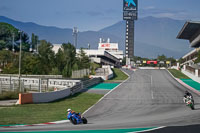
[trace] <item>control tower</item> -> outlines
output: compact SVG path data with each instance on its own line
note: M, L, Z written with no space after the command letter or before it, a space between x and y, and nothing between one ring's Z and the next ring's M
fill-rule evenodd
M130 58L133 58L134 56L134 23L136 19L137 21L138 9L138 0L123 0L123 19L126 20L126 33L125 38L126 36L125 41L125 53L126 61L126 65L130 65Z

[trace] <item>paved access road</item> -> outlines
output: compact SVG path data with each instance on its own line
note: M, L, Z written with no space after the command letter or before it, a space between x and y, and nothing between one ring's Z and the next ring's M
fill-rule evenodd
M181 85L175 80L171 76L166 70L138 70L135 72L127 70L125 71L130 75L129 79L107 95L97 104L87 112L83 115L88 118L89 124L85 125L77 125L75 126L69 123L60 124L45 126L27 127L11 129L3 129L9 131L17 131L58 130L75 130L106 129L129 128L149 127L170 126L179 126L200 124L200 97L193 93L196 106L196 110L193 111L189 108L185 106L182 99L186 88Z

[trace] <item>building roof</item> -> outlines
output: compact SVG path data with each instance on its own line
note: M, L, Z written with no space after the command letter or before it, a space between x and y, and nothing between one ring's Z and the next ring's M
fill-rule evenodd
M193 54L198 51L195 49L186 54L182 57L184 59Z
M180 32L179 33L177 37L179 39L185 39L190 41L192 47L198 47L200 46L200 42L195 41L195 43L191 43L200 35L200 22L188 21L184 24L184 25Z

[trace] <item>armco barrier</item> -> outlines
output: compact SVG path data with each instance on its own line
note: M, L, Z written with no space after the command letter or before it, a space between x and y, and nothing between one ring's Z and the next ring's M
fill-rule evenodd
M34 103L45 103L54 101L70 96L68 95L73 95L78 92L79 92L83 89L88 87L99 83L103 81L102 80L101 78L93 78L95 79L91 79L83 82L78 83L74 86L73 87L58 91L43 93L35 93L23 94L19 94L19 104Z

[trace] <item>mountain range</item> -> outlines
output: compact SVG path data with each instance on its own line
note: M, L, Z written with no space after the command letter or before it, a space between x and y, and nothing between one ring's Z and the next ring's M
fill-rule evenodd
M138 19L135 23L135 55L143 57L154 58L158 56L163 54L169 57L179 58L191 50L187 41L183 40L176 39L176 37L186 21L180 20L176 20L168 18L145 17L145 18ZM4 22L8 23L25 32L31 37L32 32L33 33L39 36L39 39L44 39L54 44L61 44L65 42L69 42L74 43L72 34L73 30L70 28L60 28L52 26L45 26L39 25L35 23L29 22L23 22L17 21L0 15L0 22ZM97 49L100 37L105 39L110 38L111 42L115 42L119 43L119 49L124 50L125 48L125 31L126 25L125 21L120 21L113 25L104 28L98 31L84 31L78 33L78 48L82 47L87 48L89 43L92 49Z

